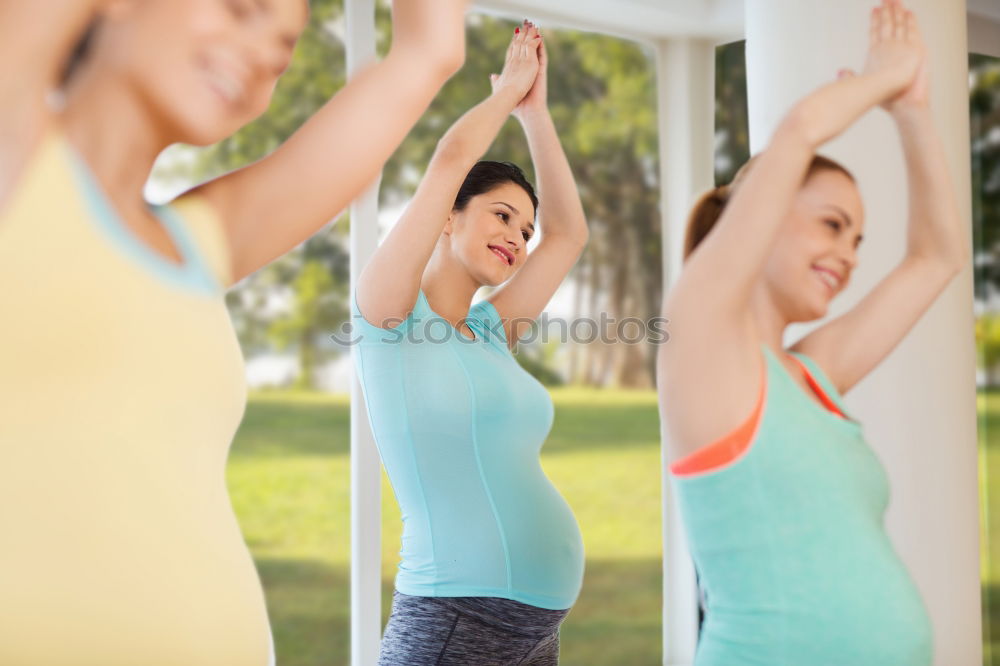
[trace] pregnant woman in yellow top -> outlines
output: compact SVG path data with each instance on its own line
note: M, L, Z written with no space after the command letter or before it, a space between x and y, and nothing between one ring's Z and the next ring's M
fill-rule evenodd
M306 0L40 0L1 3L0 16L0 334L0 664L15 666L263 666L273 659L262 590L226 493L224 467L229 444L244 411L245 389L241 354L224 306L223 289L304 241L333 217L367 185L463 58L464 0L396 0L394 8L394 42L388 57L360 74L270 157L196 188L166 207L149 207L141 194L156 155L173 142L205 145L223 139L263 112L309 15ZM91 35L85 58L64 75L84 34ZM54 111L52 91L62 85L66 100Z

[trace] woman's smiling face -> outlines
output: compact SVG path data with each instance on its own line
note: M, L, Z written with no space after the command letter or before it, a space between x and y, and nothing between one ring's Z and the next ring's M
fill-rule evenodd
M494 286L501 284L514 275L524 264L527 258L527 243L535 232L535 208L527 192L517 184L509 181L470 198L463 209L453 211L445 230L450 239L452 252L479 284Z
M165 135L171 139L203 146L221 140L266 111L278 79L290 63L294 47L309 18L307 0L121 0L110 3L101 15L88 63L122 80Z
M824 316L831 300L845 288L858 261L857 251L862 239L864 220L863 204L856 183L844 173L830 169L823 169L811 174L797 194L765 267L763 278L773 300L790 321L810 321Z

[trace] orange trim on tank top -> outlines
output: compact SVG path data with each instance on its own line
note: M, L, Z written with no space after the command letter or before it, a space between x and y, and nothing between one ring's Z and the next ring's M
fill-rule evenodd
M747 420L731 432L718 440L701 448L670 465L670 473L679 476L691 475L714 470L732 462L748 449L758 424L764 401L766 376L764 377L754 410ZM841 418L847 418L828 396L803 363L793 355L786 354L801 368L810 386L820 399L826 408Z
M830 411L841 418L847 418L836 405L810 373L806 365L793 355L788 355L800 368L803 372L807 381L813 390L818 396L825 407Z

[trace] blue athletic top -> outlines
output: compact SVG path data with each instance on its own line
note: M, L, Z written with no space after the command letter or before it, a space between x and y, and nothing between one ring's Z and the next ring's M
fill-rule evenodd
M707 596L707 610L694 663L698 666L930 666L933 652L932 624L919 592L885 531L883 518L891 495L885 470L865 439L860 422L836 415L807 396L764 342L765 372L760 408L749 447L734 460L707 471L672 476L693 558ZM839 392L817 363L804 354L794 352L843 415L849 413Z
M430 597L500 597L551 610L571 608L580 591L584 565L582 538L571 509L541 469L539 453L553 421L553 404L545 388L519 365L508 348L501 320L493 305L485 300L471 307L466 322L476 337L469 339L431 309L422 290L411 313L398 326L383 329L366 322L352 298L354 342L352 352L378 449L402 512L403 532L396 589L403 594Z

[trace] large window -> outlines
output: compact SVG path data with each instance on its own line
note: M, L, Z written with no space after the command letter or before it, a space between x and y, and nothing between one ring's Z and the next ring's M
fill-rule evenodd
M750 158L745 40L717 46L716 51L715 74L715 138L716 146L714 160L715 181L717 186L731 182L737 171Z
M982 576L984 664L988 666L1000 665L1000 490L995 486L1000 477L1000 390L1000 270L1000 58L972 55L970 59L970 90L974 239L976 328L978 351L978 399L982 548Z

